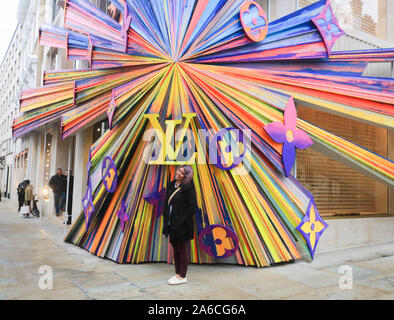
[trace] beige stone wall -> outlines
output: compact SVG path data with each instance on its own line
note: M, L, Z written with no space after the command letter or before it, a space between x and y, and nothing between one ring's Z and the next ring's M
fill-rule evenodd
M388 158L392 160L394 160L394 129L390 130L388 130ZM391 187L389 190L389 212L390 214L394 214L394 187Z
M317 248L317 252L322 252L362 245L379 242L390 241L394 240L394 217L363 218L343 219L332 219L326 220L329 226L325 231L319 241Z
M394 43L394 1L390 0L387 0L387 11L389 14L388 18L387 19L387 40L390 41Z
M376 26L376 36L381 39L386 40L387 40L387 19L388 15L392 15L387 10L387 0L378 0L378 20Z

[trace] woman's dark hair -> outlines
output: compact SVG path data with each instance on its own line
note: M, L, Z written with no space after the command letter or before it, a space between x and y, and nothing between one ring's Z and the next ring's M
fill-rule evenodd
M29 185L30 184L30 180L25 180L26 184Z
M191 166L189 165L181 165L176 169L178 170L182 168L185 170L185 177L183 181L184 184L187 184L191 182L193 178L194 172Z

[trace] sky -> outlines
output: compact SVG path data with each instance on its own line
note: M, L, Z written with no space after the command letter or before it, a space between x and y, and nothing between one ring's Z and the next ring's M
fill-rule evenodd
M362 11L362 15L369 14L375 21L376 22L378 18L378 0L362 0L363 4ZM337 0L336 2L342 6L348 6L350 9L350 0Z
M378 7L377 0L363 0L364 5L363 8L363 15L365 14L369 14L375 21L376 22L378 18Z
M0 3L5 4L6 2L6 6L2 7L0 11L0 62L1 64L5 55L17 25L17 12L19 0L14 0L8 1L4 0L0 0Z

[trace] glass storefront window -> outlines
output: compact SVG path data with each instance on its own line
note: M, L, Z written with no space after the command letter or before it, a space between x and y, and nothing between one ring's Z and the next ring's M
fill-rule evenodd
M297 150L297 178L313 195L320 214L324 216L355 216L383 214L388 214L388 187L377 181L333 159L313 150L312 147L304 150ZM298 105L298 113L299 117L322 128L357 144L382 156L387 157L388 151L387 129L378 127L324 112L304 107Z
M92 143L94 143L105 133L109 126L108 123L108 119L101 121L93 125L93 136Z
M331 5L335 14L338 19L339 23L342 28L349 28L367 33L380 39L387 40L387 0L331 0ZM317 0L300 0L299 3L300 7L304 7L313 3Z

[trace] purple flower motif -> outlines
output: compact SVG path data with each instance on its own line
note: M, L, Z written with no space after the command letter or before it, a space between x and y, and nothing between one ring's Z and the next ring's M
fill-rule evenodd
M265 37L267 33L268 29L267 19L263 9L254 1L243 2L245 3L241 6L240 17L241 23L246 34L251 40L257 42L262 41Z
M235 254L238 249L239 245L239 241L237 236L231 228L224 225L219 225L215 224L213 225L209 225L200 232L198 240L201 248L209 255L213 257L220 258L226 258L231 256Z
M301 130L296 128L297 116L293 98L291 96L285 108L284 115L284 125L280 122L274 122L267 125L264 128L273 140L278 143L283 143L282 160L284 167L286 176L289 176L291 170L293 166L295 158L295 148L301 149L305 149L313 144L313 142L310 138L305 132Z
M163 208L164 203L166 195L166 191L165 188L162 188L159 192L155 191L151 193L146 196L143 196L143 199L147 202L155 206L155 210L154 213L158 218L162 214Z
M118 217L121 221L122 234L124 231L125 221L126 223L129 219L129 217L126 211L125 202L124 204L124 199L122 199L121 206L121 207L116 213Z
M109 124L109 129L112 130L112 123L113 117L117 107L117 104L115 98L115 88L114 90L113 88L112 93L110 104L108 109L107 112Z
M266 25L266 21L263 17L259 15L259 11L257 6L255 5L250 5L249 8L249 12L247 11L246 10L243 14L243 18L245 22L246 25L252 30L259 29L257 28L263 27Z
M319 15L312 19L313 23L315 24L323 38L325 45L329 55L334 44L337 39L344 34L345 34L338 24L337 20L333 13L329 0L328 0L326 5Z
M120 33L120 35L124 42L123 44L123 48L124 52L127 52L128 44L128 29L129 29L132 18L131 15L129 15L127 4L125 3L123 18L123 22L122 27Z
M107 191L111 193L115 192L117 186L118 176L116 165L112 158L107 156L102 162L102 180L105 187Z
M94 211L93 199L92 194L91 180L89 177L89 181L87 190L83 199L82 198L82 202L84 210L85 220L86 230L88 229L89 223L91 216Z
M245 150L239 156L239 144L245 144L245 139L242 131L232 127L228 127L221 129L214 135L209 144L209 149L210 161L217 167L222 170L230 170L238 166L243 160L245 156ZM228 142L228 144L223 148L219 143L220 141L224 144ZM236 133L235 137L231 135L231 131L234 131ZM226 133L229 141L225 142ZM227 163L232 160L231 164Z
M317 244L322 234L328 226L318 213L313 197L310 200L306 214L301 222L296 228L303 236L307 243L310 250L311 256L313 260L314 255Z

